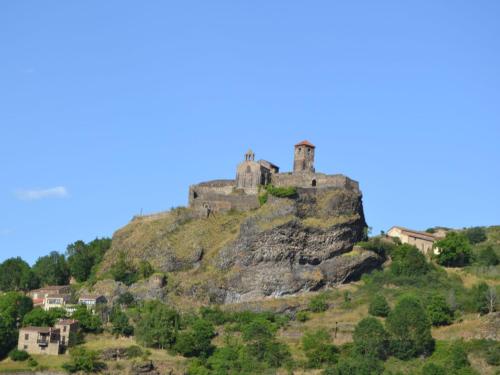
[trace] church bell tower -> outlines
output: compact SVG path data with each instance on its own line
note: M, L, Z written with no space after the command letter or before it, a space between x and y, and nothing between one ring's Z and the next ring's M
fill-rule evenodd
M315 173L314 160L315 146L307 140L305 140L295 145L294 158L294 166L293 173L302 173L306 172Z

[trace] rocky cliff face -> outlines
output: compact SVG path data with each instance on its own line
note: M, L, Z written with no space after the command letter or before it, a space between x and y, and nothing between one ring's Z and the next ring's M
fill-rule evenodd
M353 250L353 245L364 238L366 227L362 204L361 195L357 190L331 189L299 189L297 196L292 199L270 197L269 201L259 209L247 212L232 212L203 219L196 218L187 208L152 217L138 218L115 233L111 250L107 253L103 271L112 264L120 252L125 252L133 261L147 260L159 271L169 273L168 293L187 295L196 299L222 303L249 301L270 296L279 296L313 290L326 286L347 282L380 265L383 260L371 251ZM170 297L165 291L164 300Z

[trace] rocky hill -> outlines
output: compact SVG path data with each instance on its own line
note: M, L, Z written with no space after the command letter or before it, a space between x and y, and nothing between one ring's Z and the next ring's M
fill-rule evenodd
M305 189L297 189L297 194L290 198L269 197L268 201L256 210L244 212L231 211L202 218L189 208L179 208L162 214L137 217L114 234L112 244L101 267L101 276L105 274L122 253L135 264L146 259L158 272L167 273L168 282L164 288L161 283L154 284L166 289L162 293L154 292L147 288L152 296L163 296L167 300L180 296L203 302L230 303L255 300L270 296L281 296L319 289L325 286L347 282L380 265L383 260L373 252L353 248L354 244L364 238L366 231L361 192L354 190L327 188ZM139 294L139 298L148 298L148 292ZM133 285L131 290L140 289Z

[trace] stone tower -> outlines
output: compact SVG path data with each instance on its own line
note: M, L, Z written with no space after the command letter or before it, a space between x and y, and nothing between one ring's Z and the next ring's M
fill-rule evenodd
M315 146L308 141L305 140L295 145L294 160L294 166L293 173L301 173L308 172L315 173L314 160Z

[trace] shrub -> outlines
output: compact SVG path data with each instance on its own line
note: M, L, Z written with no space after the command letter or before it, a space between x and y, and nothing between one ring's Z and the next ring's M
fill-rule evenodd
M470 263L472 249L468 239L463 233L449 232L444 239L438 241L434 244L439 249L439 253L436 257L437 262L441 265L449 267L451 266L460 267L464 266Z
M457 341L452 344L449 351L449 359L451 367L456 370L459 370L470 366L470 364L467 357L467 353L464 347L464 343L461 341Z
M120 294L117 300L117 303L123 306L129 307L135 304L135 299L133 295L129 292L127 290L127 292Z
M495 342L495 344L490 346L487 351L486 354L485 358L487 363L492 366L500 366L500 343Z
M140 357L144 355L144 352L140 346L134 345L127 348L126 349L126 354L127 358L136 358Z
M481 282L481 283L474 285L470 291L472 303L472 306L475 312L482 314L487 314L489 311L489 306L487 297L489 290L489 286L485 282Z
M406 244L395 247L391 253L392 261L390 268L391 273L395 276L416 277L427 274L431 268L425 257L416 247Z
M382 237L375 237L363 242L357 243L357 246L361 247L364 249L372 251L383 257L387 255L391 254L392 251L396 246L392 240L387 240Z
M38 366L38 362L34 359L35 358L29 357L27 363L29 367L33 368L37 366Z
M487 246L487 247L479 251L479 253L477 257L478 263L485 266L495 266L499 264L500 260L493 247L489 246Z
M471 244L475 244L483 242L487 240L487 235L485 229L481 227L472 227L465 230L464 233L467 238Z
M323 293L318 295L317 295L312 298L311 299L308 305L309 310L313 312L323 312L327 310L328 310L327 296Z
M86 349L82 347L77 347L70 350L71 358L70 362L65 363L62 367L68 372L73 373L80 371L88 373L98 372L106 367L106 365L98 360L99 353L96 351L91 351Z
M429 303L427 304L426 311L432 325L437 326L448 325L452 323L453 319L453 312L448 305L446 300L442 295L435 295L431 296Z
M380 321L373 317L369 317L362 320L358 323L353 334L354 348L356 353L362 356L368 356L381 359L385 359L389 352L389 336Z
M185 331L179 333L175 344L174 349L181 354L187 357L207 357L212 353L214 348L211 342L212 338L215 337L215 331L213 326L209 321L202 319L197 319L191 326L189 330Z
M9 354L9 358L13 361L25 361L29 358L30 358L29 354L25 351L20 350L16 349L13 349Z
M297 194L297 189L294 187L276 187L272 185L268 185L266 188L267 192L272 195L276 197L283 198L291 198L296 196Z
M431 325L418 299L412 296L404 296L390 313L386 322L387 328L391 336L391 349L394 355L401 359L407 359L421 355L428 355L434 350L434 341L431 335Z
M139 276L137 270L133 264L127 259L124 253L120 253L118 259L112 266L110 270L112 277L116 281L122 282L128 286L134 283L138 280Z
M387 317L390 311L390 308L387 301L383 295L379 294L377 294L371 301L369 307L369 314L380 317Z
M93 314L85 305L80 305L77 309L72 315L72 318L78 320L79 325L83 332L87 332L98 333L102 332L102 322L99 316Z
M309 320L310 319L309 314L305 311L298 311L296 315L296 320L300 322L305 322Z
M371 357L357 356L350 356L346 357L341 357L336 367L326 370L329 372L324 372L330 375L375 375L382 374L383 370L383 363L375 358Z
M130 325L128 316L123 312L119 310L114 309L111 315L110 320L112 324L112 333L116 335L131 336L134 331L133 325Z
M140 319L138 322L135 330L137 339L143 344L148 347L165 348L170 348L175 342L179 324L180 317L177 311L168 307L164 304L158 301L150 301L145 303L140 312Z
M258 196L260 206L265 205L263 204L267 203L268 199L268 192L264 192L266 193L259 195L259 198Z
M330 335L324 330L318 330L313 332L306 332L302 339L302 347L307 358L307 367L312 368L319 368L326 364L335 364L338 359L338 355L339 351L336 346L330 343Z
M227 314L221 310L218 306L214 307L201 307L200 309L200 313L202 318L211 322L212 324L217 325L221 325L225 323L229 320L228 318L228 314Z
M424 375L446 375L447 373L446 369L445 368L440 366L433 363L428 363L423 366L421 374Z

